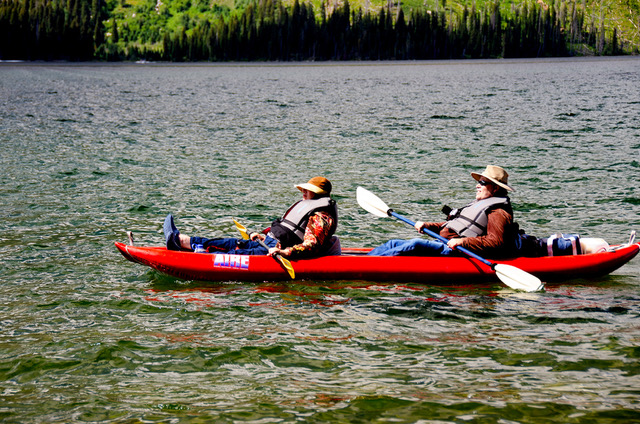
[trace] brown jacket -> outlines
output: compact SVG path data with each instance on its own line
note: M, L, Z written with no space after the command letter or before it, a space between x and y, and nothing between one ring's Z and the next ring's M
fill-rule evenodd
M505 257L515 253L509 244L504 241L510 237L507 234L508 229L512 227L513 221L513 216L503 209L493 209L487 215L488 220L487 227L487 234L482 236L463 238L462 246L480 255L491 257ZM438 223L426 223L425 227L430 230L439 234L443 237L449 239L460 237L456 233L445 227L446 222Z

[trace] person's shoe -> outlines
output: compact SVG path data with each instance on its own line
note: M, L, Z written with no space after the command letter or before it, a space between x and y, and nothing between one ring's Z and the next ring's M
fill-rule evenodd
M166 242L166 246L168 250L180 251L181 250L179 238L180 233L174 224L173 217L170 213L166 218L164 222L163 228Z

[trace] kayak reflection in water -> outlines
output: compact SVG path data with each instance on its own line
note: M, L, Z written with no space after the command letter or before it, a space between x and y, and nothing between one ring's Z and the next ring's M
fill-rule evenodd
M338 222L337 204L330 196L332 188L331 182L323 177L314 177L306 183L294 186L302 192L302 199L291 206L281 218L274 220L270 227L259 233L252 233L249 240L234 238L215 238L191 237L180 233L174 224L172 214L167 215L164 224L164 232L168 250L205 251L209 253L230 253L244 255L279 255L292 258L298 258L325 255L340 255L340 242L334 235ZM268 250L258 240L267 246Z
M393 239L372 250L368 255L381 256L445 256L453 254L458 245L468 249L480 255L496 258L514 256L514 247L519 228L513 221L513 212L507 192L515 190L508 183L508 173L499 166L490 165L481 173L472 172L471 176L476 180L476 197L473 202L461 208L452 210L446 206L442 209L447 215L447 220L443 222L415 222L415 228L420 232L423 228L439 234L449 240L446 244L440 241L417 238L410 240Z

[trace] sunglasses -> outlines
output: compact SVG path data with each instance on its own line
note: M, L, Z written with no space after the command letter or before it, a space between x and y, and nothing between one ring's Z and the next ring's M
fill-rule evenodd
M493 182L485 180L479 180L476 182L482 186L486 186L492 184L493 184Z

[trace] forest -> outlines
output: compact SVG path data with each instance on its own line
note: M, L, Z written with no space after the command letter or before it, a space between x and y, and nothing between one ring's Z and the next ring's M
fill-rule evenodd
M542 1L525 0L504 13L497 2L488 2L481 6L446 7L446 1L436 8L418 7L407 10L390 3L376 10L351 7L349 1L327 3L323 0L318 11L309 1L286 4L280 0L253 0L232 11L216 5L187 3L188 8L198 7L201 12L195 19L183 14L175 25L175 13L160 0L142 1L126 20L120 12L128 3L103 0L0 0L0 60L133 61L304 61L399 60L557 57L564 56L638 54L638 46L619 39L617 28L605 28L604 20L586 19L584 3L560 1L548 5Z

